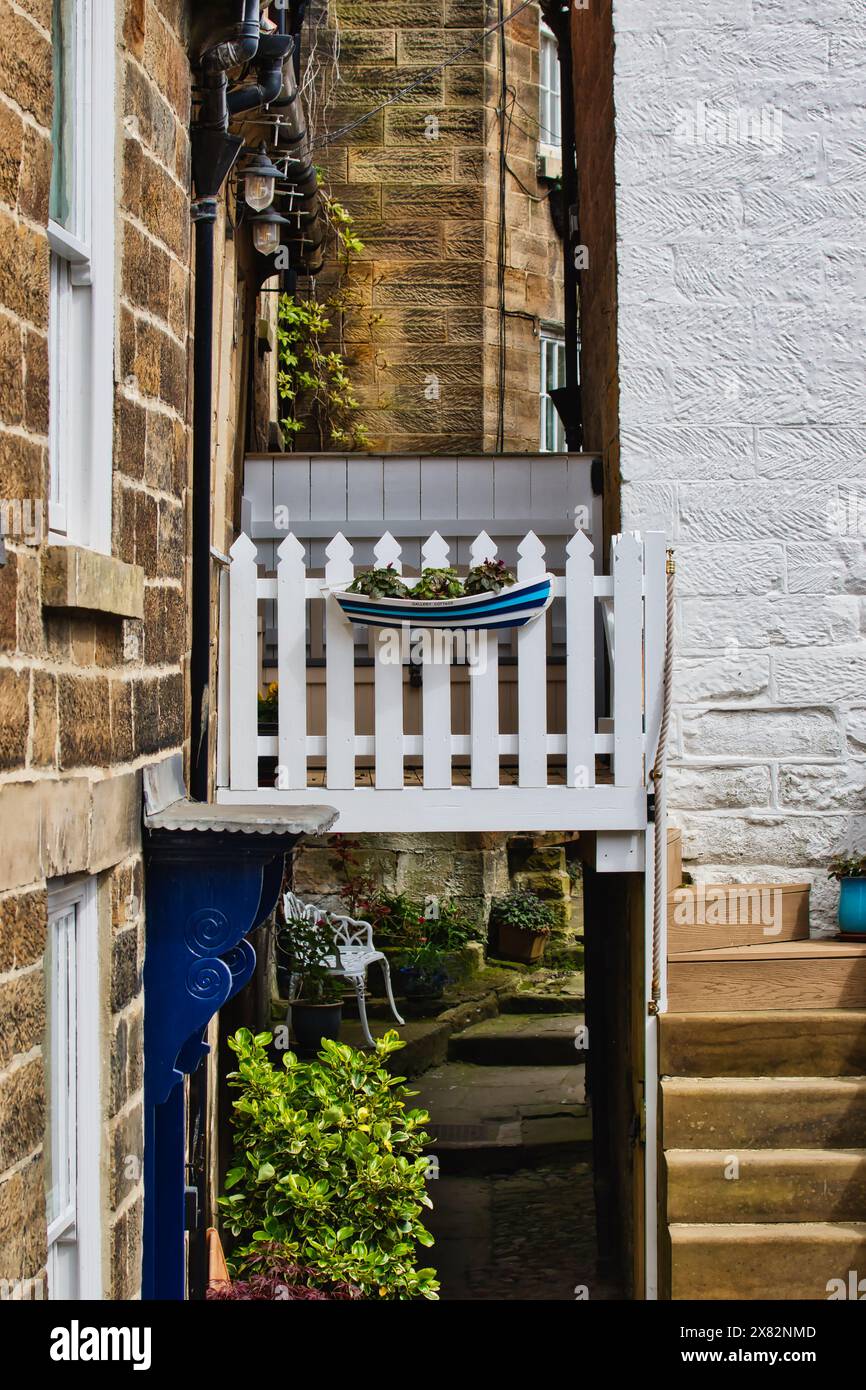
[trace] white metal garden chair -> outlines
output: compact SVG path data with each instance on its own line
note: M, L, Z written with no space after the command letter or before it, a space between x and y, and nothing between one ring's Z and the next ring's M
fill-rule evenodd
M369 1047L375 1044L368 1025L365 998L367 969L373 962L379 962L383 974L387 998L394 1017L400 1025L405 1021L398 1013L393 995L388 958L374 947L371 923L332 913L313 904L305 903L290 891L284 895L283 903L286 920L301 920L331 933L334 949L333 956L324 957L323 964L331 975L344 978L352 984L356 992L360 1019L364 1037ZM290 976L290 992L294 992L297 975Z

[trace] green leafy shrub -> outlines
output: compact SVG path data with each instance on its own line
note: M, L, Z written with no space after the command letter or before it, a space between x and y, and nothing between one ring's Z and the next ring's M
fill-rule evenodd
M396 570L390 564L386 567L376 568L360 573L347 588L347 592L361 594L374 598L389 597L410 597L410 590L403 582Z
M548 936L555 923L555 917L550 907L535 894L527 890L516 890L493 900L490 916L491 922L498 926L508 925L522 931Z
M426 1112L406 1109L404 1078L389 1075L384 1059L404 1045L394 1031L377 1040L375 1053L364 1053L324 1039L317 1061L303 1062L287 1051L278 1068L266 1053L272 1035L242 1029L228 1041L239 1062L228 1083L240 1093L234 1103L234 1160L220 1204L227 1229L244 1242L232 1255L237 1271L244 1274L265 1243L281 1248L287 1258L317 1269L323 1276L358 1286L366 1297L395 1299L436 1298L438 1285L433 1268L417 1268L417 1245L430 1246L434 1240L419 1219L423 1207L432 1207L425 1185Z

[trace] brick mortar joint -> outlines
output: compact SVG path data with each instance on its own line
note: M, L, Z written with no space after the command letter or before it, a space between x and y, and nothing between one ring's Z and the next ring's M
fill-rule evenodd
M187 346L188 334L183 339L178 336L171 327L168 321L163 319L152 311L130 300L122 290L118 302L120 307L124 308L138 321L145 321L152 327L169 337L181 351L185 351Z
M4 1184L31 1165L41 1159L44 1153L44 1143L39 1145L0 1173L0 1185Z
M146 67L132 49L123 44L119 49L124 63L138 72L145 80L149 88L156 92L172 115L174 125L186 132L189 121L189 113L178 112L169 99L168 95L161 87L151 71ZM174 40L177 47L183 49L183 40L169 28L169 33ZM168 27L167 22L157 8L151 6L151 12L157 14L164 25ZM190 89L192 93L192 84Z
M41 1060L43 1055L43 1045L39 1043L30 1048L27 1052L14 1054L7 1066L0 1070L0 1084L5 1083L12 1077L37 1061Z
M147 410L167 416L181 424L187 434L191 433L191 422L186 416L182 416L177 410L161 397L145 395L139 388L137 378L132 373L126 377L115 381L115 401L120 397ZM188 350L188 343L178 344L184 352ZM131 385L132 380L136 382L134 390Z
M122 223L126 222L166 255L172 263L181 267L187 277L192 278L192 267L189 257L185 260L180 257L146 226L132 211L122 205L118 205L118 212ZM188 190L185 195L188 202L190 197Z
M94 665L83 667L70 662L62 664L43 657L31 657L26 654L17 654L11 657L0 655L0 670L11 670L20 675L39 672L56 676L78 676L83 680L95 681L103 679L116 683L132 684L138 679L162 678L169 673L176 673L183 670L184 656L179 661L156 664L101 667ZM115 765L98 769L111 775L115 773ZM0 781L9 776L5 769L0 775ZM136 619L127 619L126 621L144 621Z
M173 744L159 749L157 754L139 754L134 760L114 765L107 771L107 775L93 777L93 773L106 774L106 770L104 766L81 765L57 775L57 769L20 769L0 774L0 792L10 787L50 783L69 783L86 780L91 788L106 782L117 781L184 750L182 744ZM20 777L21 770L34 775ZM184 674L174 670L171 674Z
M36 961L32 962L26 966L19 967L5 972L0 972L0 987L10 983L16 982L29 976L38 973L42 968L42 957L40 956Z

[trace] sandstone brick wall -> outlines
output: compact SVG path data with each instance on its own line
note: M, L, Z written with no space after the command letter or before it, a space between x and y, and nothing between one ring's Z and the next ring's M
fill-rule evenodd
M829 0L818 7L801 0L735 0L721 7L706 0L614 0L618 291L623 525L664 528L678 550L678 660L671 796L674 818L683 824L685 853L703 878L814 878L813 922L831 928L836 892L823 871L835 851L866 848L866 645L861 634L866 575L864 563L864 336L862 128L859 87L866 60L866 14L857 0ZM715 138L721 112L764 116L763 139Z
M144 901L140 849L140 766L155 754L181 746L184 738L184 658L188 646L184 578L188 433L187 374L189 315L188 121L190 96L182 0L117 0L117 267L113 556L133 570L99 572L109 607L113 582L125 591L143 585L143 619L48 605L46 545L7 535L7 565L0 567L0 1198L0 1279L37 1279L45 1267L46 1241L42 1153L45 1123L43 954L46 930L46 880L83 870L98 875L103 998L87 1002L103 1016L105 1068L102 1081L104 1116L105 1285L108 1296L133 1297L140 1287L141 1208ZM42 502L47 498L47 338L49 253L46 233L52 100L50 1L0 4L0 497Z
M316 160L327 170L332 194L353 213L366 249L344 284L350 303L340 327L375 452L452 453L495 449L499 310L497 284L499 92L497 41L491 38L344 137L317 151ZM507 27L509 166L506 182L507 267L506 276L507 339L505 451L537 451L539 441L539 322L562 320L561 249L546 198L549 186L536 179L538 95L538 11L534 5ZM378 0L336 0L340 40L339 79L329 108L323 99L336 73L326 62L312 119L316 140L349 124L464 46L497 20L496 6L487 0L434 0L431 4L397 6ZM320 297L335 285L336 269L330 264L319 281Z

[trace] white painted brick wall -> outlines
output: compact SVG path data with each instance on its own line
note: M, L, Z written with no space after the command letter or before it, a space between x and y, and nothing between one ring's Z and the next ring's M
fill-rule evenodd
M866 86L866 7L861 0L656 0L614 0L620 430L623 527L662 527L678 549L677 667L670 795L672 818L683 826L686 857L700 880L813 880L813 926L833 931L836 895L823 870L833 852L866 847L866 259L866 139L861 122ZM764 144L737 137L712 144L697 135L736 111L766 117Z

